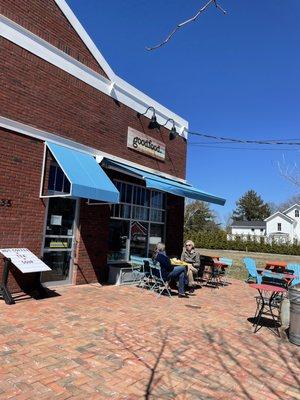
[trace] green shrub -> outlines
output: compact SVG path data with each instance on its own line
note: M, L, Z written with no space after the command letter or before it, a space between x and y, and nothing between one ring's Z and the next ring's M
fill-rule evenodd
M260 242L252 241L250 235L247 240L237 237L233 240L227 240L227 233L221 230L217 230L212 232L195 232L189 231L185 232L185 240L190 239L194 241L196 247L200 248L215 249L233 250L254 252L271 253L290 255L300 255L300 245L292 243L282 244L274 242L270 243L265 243L261 240Z

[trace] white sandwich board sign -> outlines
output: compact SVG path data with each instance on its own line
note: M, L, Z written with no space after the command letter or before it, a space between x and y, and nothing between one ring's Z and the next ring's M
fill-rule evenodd
M5 249L0 249L0 253L2 253L6 258L10 259L12 264L14 265L23 273L42 272L52 270L48 266L37 257L30 251L26 248L7 248Z

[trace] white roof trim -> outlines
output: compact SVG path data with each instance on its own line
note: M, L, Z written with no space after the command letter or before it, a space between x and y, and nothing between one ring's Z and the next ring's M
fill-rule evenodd
M26 124L0 116L0 127L28 136L38 139L38 140L50 142L83 152L93 156L99 161L101 156L123 164L146 171L159 176L170 179L174 180L180 183L187 183L186 180L177 177L130 161L88 146L49 132L38 129Z
M98 49L93 41L75 15L65 0L55 0L55 2L79 36L88 49L109 78L110 80L115 81L115 74L101 53Z
M285 214L294 208L297 207L300 209L300 205L296 203L295 204L291 206L287 209L282 212Z
M267 222L274 218L275 216L279 216L283 218L284 219L289 220L287 221L293 223L294 221L295 220L290 217L286 215L279 211L276 212L264 220L265 221Z

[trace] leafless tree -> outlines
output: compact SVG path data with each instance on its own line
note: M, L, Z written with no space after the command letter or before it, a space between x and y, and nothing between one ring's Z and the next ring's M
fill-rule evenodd
M195 22L202 13L207 10L209 6L213 5L220 11L224 14L228 13L218 4L217 0L209 0L206 4L199 9L194 16L178 24L170 33L166 38L165 40L158 44L154 46L150 47L146 47L146 50L151 51L159 48L166 44L173 36L179 29L192 22Z
M298 165L296 162L292 163L290 163L286 162L284 155L283 158L282 162L278 162L278 168L280 173L283 177L294 185L298 187L300 187L300 170Z

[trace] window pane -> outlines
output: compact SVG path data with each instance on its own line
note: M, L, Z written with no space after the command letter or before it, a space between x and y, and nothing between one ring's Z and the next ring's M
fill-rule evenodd
M50 190L54 190L55 188L55 182L56 170L56 166L54 165L50 165L49 174L48 185L48 189Z
M162 192L152 191L151 200L151 207L157 208L161 208L160 209L164 208L164 194Z
M147 250L148 228L148 224L139 222L137 221L133 221L131 225L131 234L130 251L130 255L134 255L144 257L148 256L147 255Z
M132 218L132 219L141 220L149 221L149 209L144 207L134 206L133 205Z
M129 221L115 220L110 220L109 230L108 253L108 261L126 261L128 257L127 250L128 246L129 226Z
M64 193L70 193L70 183L66 176L64 176L64 184L63 189Z
M64 173L63 172L61 169L62 168L57 167L56 175L55 190L57 192L62 192L63 184Z
M150 226L149 245L149 257L152 257L154 251L157 243L162 242L164 242L164 225L158 224L160 225L155 224L151 224Z
M150 220L154 222L164 222L165 218L165 212L160 210L152 209L151 210L151 215Z
M46 235L64 235L73 236L73 227L75 212L76 204L76 200L68 199L57 198L49 200L48 213L46 231Z
M132 186L131 184L127 184L126 186L125 197L125 202L131 204L132 200Z

